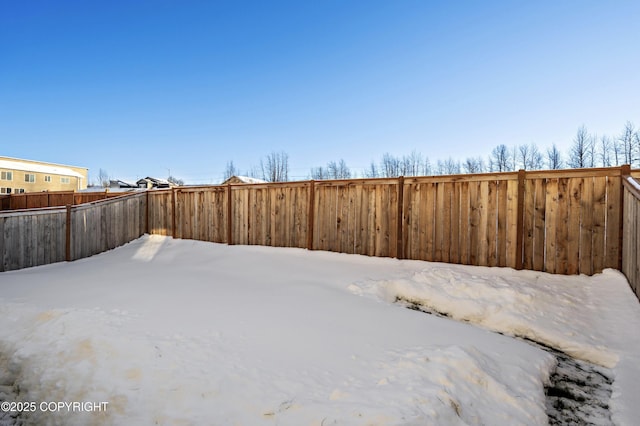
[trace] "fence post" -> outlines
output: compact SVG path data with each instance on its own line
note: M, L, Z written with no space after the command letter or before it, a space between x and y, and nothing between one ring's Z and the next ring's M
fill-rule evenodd
M145 211L145 233L149 235L150 230L149 221L149 209L150 211L149 202L149 192L150 191L146 190Z
M624 253L623 255L624 227L624 217L625 219L624 210L624 193L625 193L623 181L631 175L631 168L629 164L620 166L620 206L619 210L620 212L619 227L618 258L618 270L622 271L623 259Z
M71 217L72 207L69 203L66 206L66 237L65 258L67 262L71 261Z
M398 179L397 220L397 233L396 252L396 256L399 260L404 258L404 253L403 251L404 247L403 224L404 224L403 213L403 204L404 182L404 176L400 176Z
M232 224L233 226L232 217L232 211L233 213L232 204L232 198L231 183L227 183L226 187L227 197L227 245L233 245L233 241Z
M177 238L177 231L176 222L177 224L176 216L177 210L176 205L177 201L176 188L171 188L172 194L172 236L173 238Z
M525 188L525 182L526 172L523 168L518 171L517 217L516 252L516 265L515 269L519 270L523 269L523 250L524 228L524 210Z
M308 208L307 225L307 250L313 250L313 245L314 235L313 233L315 216L314 218L315 210L315 181L310 179L309 184Z

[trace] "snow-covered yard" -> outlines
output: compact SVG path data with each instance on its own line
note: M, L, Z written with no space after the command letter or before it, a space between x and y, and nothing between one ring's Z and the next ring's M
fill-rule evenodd
M612 269L593 277L567 277L507 269L471 267L291 249L223 245L146 235L118 249L83 260L0 274L0 394L36 404L36 410L20 417L36 424L86 425L91 424L339 425L511 424L546 424L544 385L555 366L555 358L544 351L501 333L531 338L585 360L613 369L614 381L610 404L613 423L632 426L640 416L640 307L623 276ZM104 411L57 409L42 402L108 402ZM421 305L464 322L405 309L397 300Z

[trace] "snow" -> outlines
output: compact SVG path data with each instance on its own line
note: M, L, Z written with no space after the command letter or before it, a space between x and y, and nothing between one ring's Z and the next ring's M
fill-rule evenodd
M0 169L20 170L30 172L37 172L42 173L76 177L80 178L84 178L83 175L67 167L55 165L51 165L32 163L27 163L19 161L15 161L4 159L0 159Z
M262 179L245 176L241 176L237 175L239 176L235 176L240 182L250 184L269 183L267 181Z
M117 249L84 260L0 273L0 401L5 388L13 389L19 401L77 401L108 402L108 409L99 412L37 411L23 415L36 424L141 424L352 425L495 424L546 425L544 385L555 365L555 357L525 342L492 331L533 338L583 359L613 368L615 376L611 405L614 423L631 426L640 415L637 399L640 381L639 305L622 274L609 270L600 275L567 277L509 269L469 267L292 249L251 246L230 246L158 236L146 236ZM418 302L467 323L405 309L396 299Z

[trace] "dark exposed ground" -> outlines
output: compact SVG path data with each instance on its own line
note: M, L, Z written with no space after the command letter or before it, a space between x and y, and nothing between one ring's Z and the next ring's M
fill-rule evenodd
M520 339L555 356L557 363L556 370L549 376L549 384L545 387L546 401L546 409L550 425L567 426L590 425L607 426L612 425L609 403L611 396L612 374L610 370L584 361L575 359L560 351L529 339ZM396 302L400 303L411 309L430 314L447 317L444 313L434 311L412 301L397 299Z

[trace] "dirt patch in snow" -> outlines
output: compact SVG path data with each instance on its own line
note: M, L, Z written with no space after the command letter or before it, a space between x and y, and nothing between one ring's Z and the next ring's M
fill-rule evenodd
M549 384L545 387L546 403L546 410L550 425L569 426L576 425L592 425L605 426L612 425L609 403L611 398L613 377L611 370L585 361L579 360L553 348L533 340L516 336L515 337L535 346L553 355L557 361L556 368L549 378ZM446 313L438 312L412 301L397 298L396 302L410 309L433 315L450 318Z

